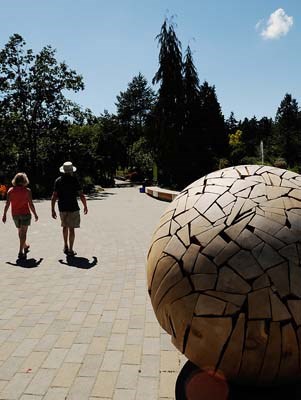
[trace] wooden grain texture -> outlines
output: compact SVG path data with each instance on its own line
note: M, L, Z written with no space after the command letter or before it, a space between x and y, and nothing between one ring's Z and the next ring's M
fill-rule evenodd
M180 193L164 212L154 232L148 255L147 270L147 283L153 307L159 323L171 336L173 344L200 368L216 368L224 373L228 379L241 383L266 384L283 383L298 379L301 373L301 241L301 176L290 171L269 166L253 165L240 165L213 172L192 183Z

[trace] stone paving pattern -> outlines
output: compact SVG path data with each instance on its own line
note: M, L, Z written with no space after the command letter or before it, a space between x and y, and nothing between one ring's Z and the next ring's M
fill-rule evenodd
M227 168L207 175L185 188L167 208L163 214L154 235L148 258L148 284L154 309L162 327L172 336L173 343L195 364L201 368L218 369L229 379L241 382L268 384L284 382L300 378L301 341L301 176L293 172L268 166L247 165Z
M169 335L160 328L153 311L147 291L145 265L147 252L155 226L168 204L140 193L137 187L131 188L108 189L88 201L89 212L87 216L82 216L82 227L76 231L75 249L79 255L68 265L62 250L62 241L60 223L50 218L50 200L34 202L40 219L37 223L33 222L29 230L30 252L24 266L16 265L18 246L17 233L10 216L5 226L1 225L1 244L0 263L1 269L0 292L0 400L97 400L101 399L126 400L141 400L174 399L175 382L179 371L186 360L171 344ZM1 212L5 202L0 202Z

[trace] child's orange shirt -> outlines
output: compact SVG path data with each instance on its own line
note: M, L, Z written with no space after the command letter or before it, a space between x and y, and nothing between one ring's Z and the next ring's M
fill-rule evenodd
M29 201L28 190L26 187L20 186L17 186L10 188L7 193L9 196L11 203L11 208L12 216L19 215L25 215L30 214L30 211L28 203Z

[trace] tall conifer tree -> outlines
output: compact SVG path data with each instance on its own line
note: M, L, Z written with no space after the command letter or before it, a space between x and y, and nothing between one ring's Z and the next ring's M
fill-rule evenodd
M127 154L126 167L132 167L132 160L133 144L143 136L145 136L146 127L150 115L153 111L156 97L154 92L148 85L146 78L140 73L133 78L125 92L121 92L117 97L117 101L115 104L117 107L117 115L120 126L120 131Z
M277 133L277 146L279 154L284 157L288 164L288 166L292 167L300 160L301 140L300 122L299 115L298 104L296 99L292 98L291 94L286 94L281 102L276 115Z
M202 150L204 150L204 146L201 129L200 108L200 88L198 74L194 64L191 50L189 46L188 46L186 51L183 68L184 96L185 115L184 124L184 133L182 143L183 155L182 184L184 186L202 176L204 169L202 155Z
M159 180L163 183L175 187L179 185L179 177L181 173L181 159L182 155L179 144L183 133L184 109L184 96L182 72L182 59L181 44L176 35L173 24L168 25L166 19L157 38L160 46L159 59L159 68L153 79L153 84L160 84L158 92L158 99L154 115L155 127L154 132L156 132L154 143L156 149L157 159L157 163L159 167Z
M214 169L218 168L220 159L227 156L228 152L228 139L223 115L215 91L215 86L210 86L206 80L202 85L200 89L201 114L204 145L207 150L203 155L204 159L204 164L206 167L206 173Z
M225 121L227 133L229 135L235 133L237 129L238 125L238 122L235 117L233 111L231 111L229 118Z

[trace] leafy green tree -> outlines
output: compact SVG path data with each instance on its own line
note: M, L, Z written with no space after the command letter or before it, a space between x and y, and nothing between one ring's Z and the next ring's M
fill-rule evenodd
M124 165L124 161L126 156L125 147L123 146L118 118L113 114L106 112L99 118L98 130L99 134L98 135L96 148L97 164L97 176L98 180L102 185L107 186L114 185L114 177L117 169L120 165Z
M69 127L67 139L65 145L64 151L66 159L76 160L76 165L80 172L82 177L90 177L93 182L97 181L96 180L97 161L96 152L98 138L100 134L98 124L90 125L86 124L81 126L74 124Z
M25 48L26 44L23 38L15 33L0 52L0 115L1 127L10 137L10 143L17 143L19 155L22 153L23 160L18 160L19 167L25 168L31 176L32 181L38 181L41 160L39 155L46 151L43 147L48 136L53 141L62 137L62 132L66 132L68 121L73 115L75 104L65 98L64 92L69 90L78 91L84 88L82 77L64 63L59 63L55 57L55 50L46 45L38 54L34 55L32 50Z
M132 154L132 158L133 164L136 168L137 172L139 172L140 178L146 178L152 180L152 175L154 160L152 149L151 150L150 145L145 136L141 136L133 145Z
M237 165L242 163L242 160L246 153L246 150L245 145L242 139L243 133L241 130L238 129L234 132L229 134L230 160L231 158L232 165Z
M159 181L165 184L176 187L178 184L178 178L181 173L182 164L181 160L182 154L179 144L183 133L184 109L184 87L182 73L183 64L182 59L181 44L176 35L174 28L172 24L168 25L166 19L157 38L160 47L159 56L159 68L153 79L153 84L159 84L158 97L154 113L154 129L153 146L155 150L156 159L159 169Z

